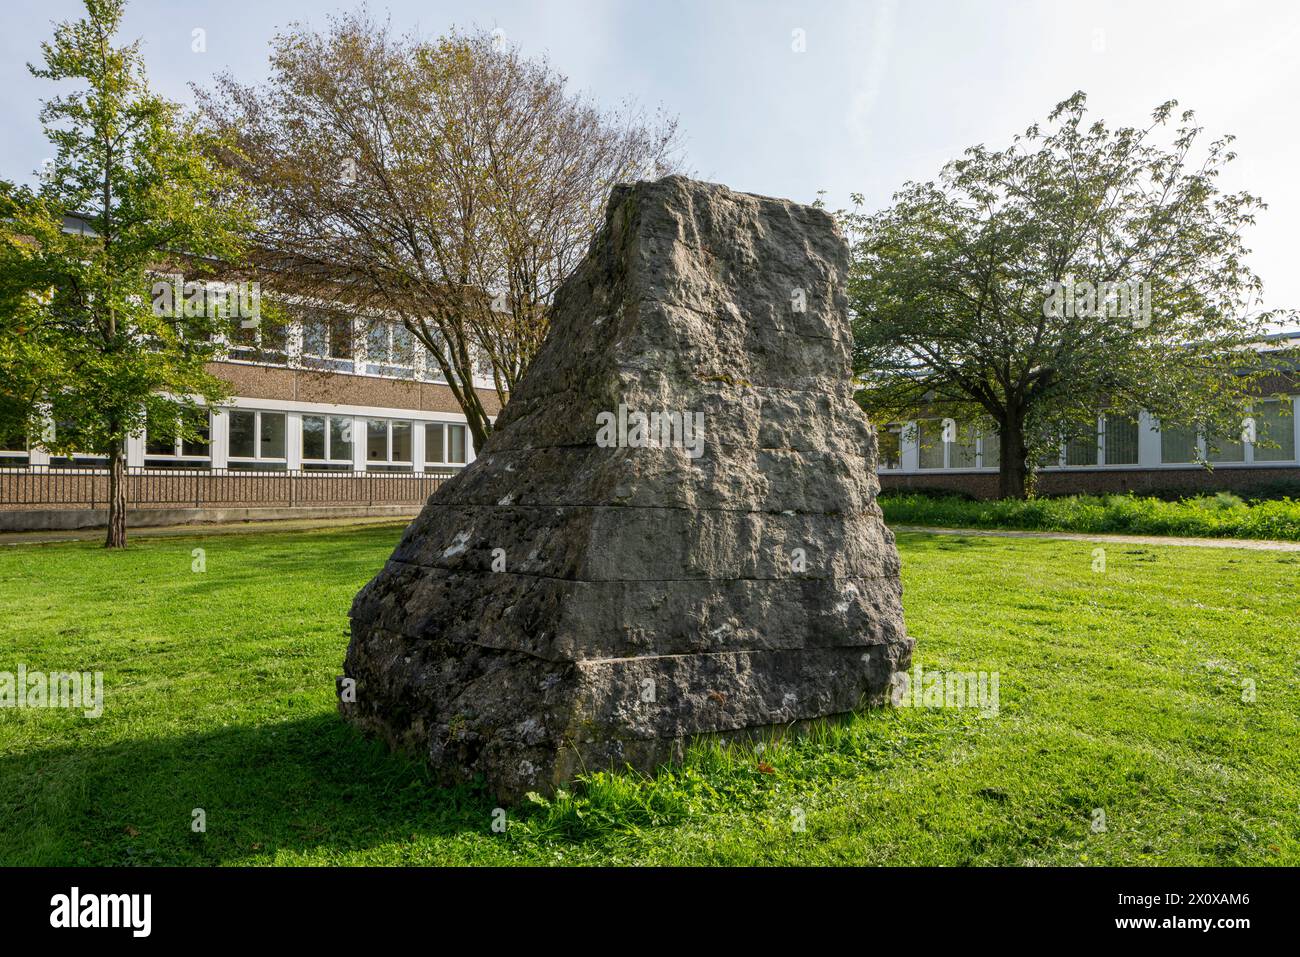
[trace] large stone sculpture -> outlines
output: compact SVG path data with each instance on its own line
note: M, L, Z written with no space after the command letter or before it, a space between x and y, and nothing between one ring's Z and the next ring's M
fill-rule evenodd
M550 789L585 769L632 765L650 771L697 736L755 734L884 702L893 673L909 666L912 643L903 627L897 551L876 503L875 436L851 396L850 340L845 293L847 246L825 211L677 177L616 188L589 256L556 297L550 334L475 461L432 496L379 574L356 596L340 701L344 716L398 746L417 750L447 781L482 777L504 799Z

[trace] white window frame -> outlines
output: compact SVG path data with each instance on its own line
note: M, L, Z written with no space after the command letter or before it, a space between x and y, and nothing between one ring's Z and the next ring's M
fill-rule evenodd
M398 321L382 320L378 323L372 323L366 330L365 339L365 373L371 376L418 381L417 370L417 358L421 344L408 329ZM395 361L394 337L399 327L410 340L410 364ZM374 362L371 353L371 336L382 327L385 335L385 356L382 362Z
M425 450L423 463L427 466L449 466L458 467L467 464L469 456L469 434L466 424L453 422L424 422ZM428 436L428 428L437 426L442 432L442 456L436 460L429 457ZM465 451L465 459L458 462L450 460L450 454L452 446L451 435L451 429L460 429L462 436L462 440Z
M416 422L408 419L368 416L363 419L365 426L365 435L363 453L367 469L374 468L384 471L415 471L416 447ZM395 424L409 426L411 434L411 458L407 460L393 460L393 433ZM378 422L386 423L386 458L382 460L370 459L370 424Z
M183 440L179 435L172 438L173 451L169 453L148 452L148 433L147 424L145 432L141 437L142 460L146 468L152 463L148 460L162 460L167 462L184 463L192 463L196 466L210 466L212 461L214 423L213 416L210 411L206 411L208 431L207 454L201 455L187 455L183 453Z
M299 352L300 364L307 368L318 369L348 374L353 373L357 367L357 346L356 323L353 317L334 315L322 311L307 320L295 320L294 325L298 327L301 346ZM335 325L346 323L352 342L352 358L335 357L331 353L334 345ZM306 333L308 324L323 324L325 331L325 355L308 351Z
M268 464L283 465L287 470L290 439L289 414L280 410L240 407L224 409L226 436L227 460L230 468L235 469L242 465L255 464ZM254 426L253 457L236 456L231 453L229 437L233 414L252 413L254 417ZM262 456L262 414L280 416L284 421L284 455L277 457Z
M329 466L319 471L346 471L338 466L346 466L349 471L354 467L356 440L356 417L349 415L340 415L322 412L304 412L299 414L300 423L309 418L324 419L325 458L308 458L305 449L305 425L299 429L300 462L305 471L310 466ZM332 424L334 420L346 422L352 436L350 442L352 446L346 457L333 456Z

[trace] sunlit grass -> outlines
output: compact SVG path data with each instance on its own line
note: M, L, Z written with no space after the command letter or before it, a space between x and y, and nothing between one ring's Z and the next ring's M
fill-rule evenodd
M497 803L469 786L449 791L431 784L422 766L361 738L336 715L333 687L346 644L348 603L397 541L398 528L143 540L117 555L85 543L0 549L0 669L104 671L106 710L98 721L67 711L0 709L0 864L817 864L1300 863L1300 670L1295 641L1300 632L1300 556L1166 547L1108 547L1104 573L1096 572L1092 544L1066 542L902 535L907 622L923 669L999 672L1001 708L992 718L971 709L887 709L746 747L697 746L684 766L653 775L597 773L554 796L506 809L506 832L493 831ZM195 808L206 812L206 834L190 828ZM190 570L201 546L207 570Z

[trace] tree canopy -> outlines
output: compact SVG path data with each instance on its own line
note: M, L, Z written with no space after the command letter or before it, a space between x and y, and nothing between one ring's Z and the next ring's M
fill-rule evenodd
M1002 496L1024 496L1033 461L1072 437L1095 436L1098 415L1134 416L1145 408L1165 426L1197 428L1213 436L1236 437L1262 368L1250 346L1279 315L1261 306L1262 283L1247 265L1244 232L1264 205L1254 194L1222 191L1216 180L1233 157L1231 135L1207 143L1190 110L1173 121L1175 101L1160 105L1145 128L1112 127L1087 119L1086 96L1079 92L1054 108L1045 127L1034 124L1002 151L975 146L944 166L936 181L906 183L887 208L873 214L857 209L843 215L855 252L850 291L861 402L878 419L942 416L968 422L984 420L999 442Z
M525 58L497 32L453 33L435 40L395 33L361 12L335 19L324 34L296 26L272 40L270 80L247 86L227 75L200 97L207 119L238 141L230 163L260 198L261 216L253 238L270 262L283 257L299 286L316 282L315 296L355 303L361 315L400 320L431 357L459 403L479 445L492 425L472 381L477 374L492 380L502 405L541 343L551 296L584 255L614 183L669 172L676 164L676 122L628 108L606 112L567 90L566 80L545 61Z
M52 40L43 44L44 66L28 66L36 78L79 83L79 88L44 102L40 118L55 151L35 189L0 182L0 410L6 432L21 432L54 452L103 452L111 466L108 545L125 544L125 440L149 423L197 438L195 410L226 395L226 385L205 370L233 316L204 297L196 310L154 295L159 268L176 268L188 281L204 274L210 261L239 262L252 216L234 189L235 181L211 160L218 144L183 117L178 107L149 91L138 43L114 46L125 0L86 0L86 17L57 25Z

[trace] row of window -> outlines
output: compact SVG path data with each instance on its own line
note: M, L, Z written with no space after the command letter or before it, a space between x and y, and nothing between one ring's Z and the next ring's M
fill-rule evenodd
M999 466L1000 448L998 436L990 426L962 425L945 442L941 420L922 420L915 423L919 469L954 469L995 468ZM1044 459L1039 466L1091 467L1105 465L1139 465L1139 422L1123 416L1105 416L1099 420L1096 438L1078 437L1066 442L1058 454ZM1214 464L1247 462L1247 444L1241 436L1209 437L1190 428L1160 429L1160 464L1189 464L1204 460ZM1253 414L1255 433L1270 444L1250 443L1254 463L1296 462L1296 440L1293 416L1286 414L1282 400L1264 400L1257 403ZM880 469L900 469L904 427L897 425L880 430L878 437Z
M301 329L301 344L294 362L306 368L438 382L444 379L436 362L403 324L395 322L365 322L358 326L351 317L329 314L322 315L288 324L261 323L247 328L240 326L233 331L227 349L227 357L235 360L287 365L290 360L290 329L296 326ZM477 363L477 374L487 377L491 374L490 364L483 360ZM362 342L364 346L364 360L359 354Z
M465 464L468 455L466 425L451 423L416 423L411 421L316 414L301 415L301 458L303 470L351 470L354 465L353 432L357 421L364 423L366 469L378 471L412 471L414 464L414 429L424 428L424 464L429 465ZM226 411L229 466L236 468L281 469L287 467L287 413L267 410L233 409ZM144 448L145 466L207 468L211 460L211 421L205 418L195 439L172 437L176 429L155 428L151 422L146 428ZM26 464L29 458L25 442L17 440L1 444L14 447L0 452L8 464ZM51 460L54 465L102 465L103 453L90 453Z

